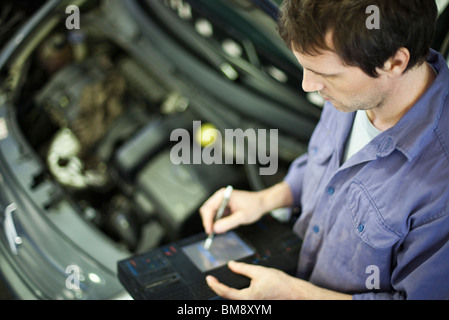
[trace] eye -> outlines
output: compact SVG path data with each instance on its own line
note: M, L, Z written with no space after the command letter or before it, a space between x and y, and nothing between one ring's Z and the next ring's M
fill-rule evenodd
M323 78L329 79L332 78L336 77L336 74L328 74L318 73L314 73L317 75Z

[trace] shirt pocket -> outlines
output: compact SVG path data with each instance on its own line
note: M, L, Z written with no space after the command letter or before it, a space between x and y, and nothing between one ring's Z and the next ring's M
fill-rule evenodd
M354 180L350 186L347 195L347 205L352 219L354 230L358 237L364 242L375 249L384 249L392 247L403 236L389 225L382 216L380 211L365 187L360 181Z

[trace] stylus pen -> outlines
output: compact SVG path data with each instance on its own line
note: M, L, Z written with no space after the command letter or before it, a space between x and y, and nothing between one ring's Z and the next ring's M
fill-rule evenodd
M229 185L225 190L222 202L221 203L219 208L216 213L215 217L214 222L222 218L224 212L227 206L229 200L231 196L233 189L233 187ZM213 241L215 235L213 229L204 243L204 248L208 251Z

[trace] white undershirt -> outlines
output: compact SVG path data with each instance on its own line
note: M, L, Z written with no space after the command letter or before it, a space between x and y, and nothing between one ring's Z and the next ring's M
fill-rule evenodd
M345 152L343 160L343 164L355 154L359 151L373 139L382 132L382 131L373 126L367 115L365 110L358 110L355 117L352 130L347 143ZM428 64L430 66L431 66L437 77L438 73L432 65Z
M367 115L365 110L358 110L354 120L353 127L348 140L343 160L344 163L355 154L359 151L373 139L382 132L382 131L373 126Z

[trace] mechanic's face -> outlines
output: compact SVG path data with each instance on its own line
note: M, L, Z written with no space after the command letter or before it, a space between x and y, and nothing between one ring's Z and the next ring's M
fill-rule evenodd
M358 110L369 110L375 108L382 107L391 95L391 91L384 77L373 78L364 73L360 68L351 66L344 65L339 57L335 52L329 51L324 51L320 54L312 56L304 54L294 51L295 56L304 69L302 88L306 92L318 92L326 101L331 101L335 108L344 112L352 112Z

